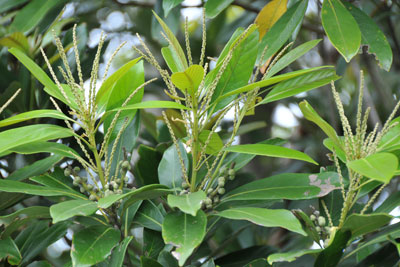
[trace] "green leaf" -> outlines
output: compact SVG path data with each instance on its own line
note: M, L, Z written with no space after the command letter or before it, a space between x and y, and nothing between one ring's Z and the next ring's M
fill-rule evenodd
M8 10L23 4L29 0L1 0L0 3L0 13L2 13Z
M214 18L230 5L234 0L210 0L205 3L205 11L206 17L210 18Z
M317 254L323 250L321 249L301 249L303 250L292 251L281 253L275 253L268 256L268 263L272 265L273 263L280 262L291 262L296 260L296 259L305 255L313 254Z
M340 185L337 173L331 172L324 172L317 174L295 173L286 173L273 176L248 183L229 192L222 198L221 202L240 200L255 200L286 199L296 200L301 199L311 199L317 197L321 197L333 190L339 188Z
M192 65L182 72L176 72L172 74L171 79L172 83L185 94L186 90L192 97L198 89L198 88L200 84L203 79L204 74L204 70L202 66L198 65L194 64L196 65Z
M10 26L11 30L22 32L28 32L35 28L50 10L54 7L66 1L62 0L33 0L19 11Z
M66 220L70 218L78 215L83 216L88 216L92 214L97 211L97 205L95 202L87 200L71 200L52 205L50 208L50 213L54 224L58 222Z
M165 17L167 17L169 13L171 10L172 9L184 1L182 0L164 0L162 3L163 8Z
M113 228L106 226L93 226L82 230L74 235L72 242L73 247L71 250L71 255L73 266L91 266L104 260L110 255L112 250L118 243L120 239L120 232Z
M347 161L346 158L345 152L333 142L331 138L327 138L323 140L323 145L331 151L333 152L334 151L337 155L340 160L345 163Z
M301 224L297 219L290 211L282 209L269 209L250 207L239 207L225 210L215 215L226 218L236 220L247 220L255 224L260 225L266 227L281 227L300 234L306 236L306 234L302 228Z
M314 123L334 142L334 144L340 148L342 148L342 146L338 136L335 130L326 121L321 118L318 114L306 100L301 101L299 105L301 111L306 119L313 122Z
M168 198L168 205L173 208L176 207L185 213L190 214L195 217L197 213L201 208L202 203L207 197L207 196L202 190L195 192L177 196L175 195L169 195Z
M126 209L123 213L122 215L122 219L121 221L123 222L122 229L124 232L126 236L129 230L130 230L133 219L141 205L143 201L141 200L139 200L127 208Z
M182 105L175 102L169 101L146 101L135 104L129 105L111 110L111 111L126 110L144 109L155 108L167 108L180 109L187 110L188 108Z
M361 33L356 21L340 0L328 0L323 2L321 13L322 24L327 35L333 45L344 58L348 62L356 55L359 49L361 42Z
M140 259L141 267L163 267L162 265L155 260L151 258L146 258L148 257L141 256Z
M268 103L296 95L300 93L308 91L322 86L327 84L340 78L341 77L336 75L335 69L321 69L323 70L318 70L282 82L273 88L270 92L258 105Z
M62 138L68 137L74 134L70 129L54 125L46 124L37 124L35 125L25 126L4 131L0 133L0 154L15 147L21 146L22 145L39 141L44 141Z
M98 112L100 113L105 110L107 104L110 97L111 97L111 93L114 85L142 58L140 57L137 58L132 60L128 62L116 71L105 80L102 84L99 90L96 95L95 103L97 104L98 108Z
M75 158L80 155L74 150L68 146L63 144L54 142L49 142L40 141L32 143L31 143L15 147L8 151L13 152L21 154L29 154L44 153L42 152L48 153L52 153L65 157L71 158ZM40 174L42 173L37 173Z
M68 196L77 199L87 199L80 194L74 191L42 186L34 185L26 183L5 179L0 179L0 191L7 192L18 193L22 193L31 195L48 196Z
M201 244L206 233L207 218L203 211L198 211L197 216L192 216L185 213L180 212L176 212L168 213L164 220L162 227L162 235L165 243L171 244L175 246L176 248L174 256L178 259L180 266L183 266L185 262L190 255L197 246Z
M347 162L347 166L356 172L371 179L379 181L384 183L388 183L393 177L398 167L398 160L396 156L390 153L376 153L361 159L356 160Z
M30 207L21 209L11 214L3 216L0 216L0 226L4 225L5 227L11 224L13 221L22 219L23 218L50 218L49 209L48 207L40 206L32 206Z
M164 249L165 245L160 232L144 228L143 231L143 246L144 256L151 258L156 259L162 250Z
M140 189L133 189L129 192L124 194L116 194L112 195L102 198L98 201L98 208L107 208L120 199L129 198L124 204L125 208L137 201L146 199L150 199L158 197L172 192L167 186L159 184L152 184L148 185L138 188Z
M199 140L203 150L206 143L208 144L205 148L205 153L208 154L216 154L222 149L224 145L218 133L209 131L210 130L203 130L199 135ZM208 138L211 133L211 136L208 142L207 142Z
M302 56L317 45L321 40L322 39L315 39L317 40L312 40L305 43L293 49L279 59L271 68L268 72L265 79L267 79L271 77L283 69Z
M177 60L174 60L178 58L178 57L175 51L171 45L167 46L169 47L164 47L161 49L161 53L164 59L172 73L179 72L179 70L184 69L183 65L180 65L181 62Z
M375 55L380 67L387 71L389 71L392 63L393 57L392 51L390 45L387 40L384 34L373 20L369 16L359 9L353 5L347 2L343 3L354 18L357 22L358 25L361 32L361 45L368 45L368 52Z
M74 121L73 120L66 116L61 112L56 110L49 110L43 109L45 110L37 110L25 112L11 117L0 121L0 127L8 126L14 124L24 121L30 120L36 118L53 118L65 120Z
M302 152L284 147L274 145L262 144L249 144L247 145L237 145L228 147L224 149L225 151L257 155L273 157L284 158L295 159L304 161L312 163L318 165L318 163L316 162L306 154Z
M287 80L300 76L307 73L315 71L320 69L333 67L331 66L322 66L313 68L307 69L305 69L279 75L253 83L244 86L236 89L221 96L216 100L218 101L227 97L241 93L244 93L252 90L256 88L260 88L268 86Z
M149 201L144 201L134 217L134 223L136 223L146 228L157 231L161 231L162 229L162 225L164 220L164 216L161 211L159 207L156 206L153 202Z
M259 59L265 47L268 47L264 56L263 64L266 61L278 51L292 35L296 28L300 25L305 13L309 1L299 1L289 8L270 29L263 38L259 47L258 55Z
M390 194L388 198L384 200L382 204L380 204L380 206L374 210L374 213L389 213L395 209L396 207L400 206L400 191L397 191L397 192Z
M180 71L184 71L188 68L188 64L184 53L177 39L173 33L162 19L153 11L153 13L155 17L156 18L163 29L166 35L171 42L171 49L173 49L178 57L175 60L179 62L179 63L175 65L179 66L183 66L183 68L178 70Z
M0 39L0 46L5 46L9 48L15 47L16 48L24 52L25 53L29 54L30 47L29 46L28 40L23 33L19 32L15 32L13 33Z
M258 30L260 34L260 39L264 38L263 37L276 22L286 11L287 9L287 0L272 0L267 3L261 10L258 14L256 18L254 23L258 26Z
M116 267L122 267L126 253L127 248L130 242L132 241L133 237L134 236L128 236L123 239L123 241L113 250L109 264L109 266Z
M343 225L342 230L346 231L347 230L351 231L351 240L369 233L380 229L391 221L393 217L387 214L382 213L378 214L377 212L373 214L367 214L363 215L359 214L352 214L348 216Z
M392 127L387 133L383 135L381 140L378 146L378 150L379 152L383 151L388 152L394 151L400 149L400 124L397 125ZM391 121L391 124L396 123L394 122L400 123L400 117L397 118Z
M234 99L233 95L229 98L219 99L219 97L233 91L239 87L247 85L252 74L257 55L258 43L258 32L254 24L245 35L244 38L241 34L234 42L233 45L237 45L225 70L222 74L214 91L211 101L212 104L216 103L215 111L224 107ZM213 71L209 73L209 79L215 79L215 76L221 71L222 63L220 63Z
M18 248L14 242L10 237L7 237L7 238L0 240L0 260L7 258L9 264L13 265L17 265L21 262L22 258L22 257Z
M158 167L158 173L160 185L161 184L165 185L175 190L175 194L177 192L177 188L181 187L183 181L182 177L183 173L182 174L182 169L176 147L175 145L171 145L164 153L162 158ZM179 141L179 147L181 154L183 160L187 171L188 169L189 161L185 148L184 150L183 144Z
M323 267L330 267L337 266L343 254L344 250L347 246L347 244L351 236L351 232L349 231L340 230L336 232L330 245L323 250L318 256L314 265L314 266Z

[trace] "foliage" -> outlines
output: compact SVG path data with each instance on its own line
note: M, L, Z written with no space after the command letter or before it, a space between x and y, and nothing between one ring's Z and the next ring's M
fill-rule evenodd
M368 265L376 254L398 263L399 226L390 213L400 202L397 193L383 201L382 194L399 173L400 129L397 114L400 103L395 104L382 128L377 122L370 131L368 121L375 111L370 106L363 113L363 101L369 97L369 91L364 89L364 77L361 71L354 130L334 82L341 78L332 64L310 67L295 65L301 58L322 45L319 38L303 42L299 32L307 19L306 11L310 3L304 0L296 1L272 0L259 10L253 24L229 25L233 29L215 58L206 56L216 40L212 38L213 23L235 11L232 7L241 4L231 0L209 0L205 2L197 40L193 25L185 18L182 37L175 24L178 10L186 5L186 1L168 0L158 1L148 19L153 21L152 30L137 33L133 57L126 58L115 67L115 62L128 53L123 42L102 62L102 49L111 41L101 32L96 50L86 48L87 32L85 24L71 26L77 19L63 17L66 1L15 1L3 0L0 9L6 15L0 44L15 62L1 64L2 72L15 67L19 75L11 75L1 100L0 164L0 260L4 265L47 266L279 266L289 263L313 266ZM328 163L316 154L309 155L292 140L286 145L284 140L272 135L261 141L244 141L247 133L265 127L265 123L247 121L261 113L263 108L320 91L316 89L330 84L342 129L324 119L327 115L321 107L313 108L306 99L298 104L305 119L317 125L328 138L322 142L330 152ZM325 0L320 7L322 31L347 63L357 57L361 45L367 45L385 71L390 71L393 59L392 50L385 36L373 19L355 5L339 0ZM268 157L267 164L277 168L260 179L250 162L257 156ZM54 257L49 251L56 240L68 241L66 252L60 257ZM146 101L147 95L164 88L164 97ZM158 29L156 35L164 38L157 47L149 35ZM293 166L300 164L301 169L288 168L287 161ZM297 38L302 43L293 48ZM122 5L118 0L111 5Z

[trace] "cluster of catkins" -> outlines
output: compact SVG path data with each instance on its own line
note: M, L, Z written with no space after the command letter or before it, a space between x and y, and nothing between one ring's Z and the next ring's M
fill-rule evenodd
M316 231L317 231L320 236L323 241L324 239L324 245L325 247L329 245L328 244L330 239L331 229L331 227L327 226L325 217L321 216L319 211L315 210L313 214L310 215L310 218L313 223L314 223Z
M80 192L88 196L90 200L94 201L94 200L114 194L122 194L124 185L128 183L129 179L126 175L131 168L130 162L125 160L120 162L119 164L121 172L121 178L112 177L112 179L106 183L101 190L97 185L98 184L93 184L89 183L87 177L83 177L79 176L80 168L76 167L72 168L73 167L69 166L64 169L64 175L68 177L73 176L73 185L80 188Z

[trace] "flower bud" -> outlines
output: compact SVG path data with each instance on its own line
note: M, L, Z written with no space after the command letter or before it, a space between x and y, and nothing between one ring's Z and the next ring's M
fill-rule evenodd
M121 166L123 168L121 169L130 170L131 167L129 161L124 161Z
M86 192L85 191L84 187L80 187L80 192L82 193Z
M88 186L87 184L87 190L89 191L93 190L93 185L89 184Z
M316 217L313 213L311 216L310 214L310 219L313 221L317 220L316 219Z
M207 194L211 194L213 191L213 189L211 188L207 190Z
M210 198L206 198L204 201L205 204L207 205L211 205L212 204L212 200Z
M70 176L71 174L71 169L69 168L65 168L64 171L64 175L66 176Z
M223 166L225 167L221 167L219 170L219 172L222 176L223 175L227 172L227 167Z
M228 174L230 176L234 176L235 174L235 170L233 169L229 169Z
M77 166L75 167L74 167L73 171L76 173L80 172L80 168Z
M315 228L317 232L321 232L321 227L317 226Z
M218 190L218 194L222 194L221 195L225 193L225 189L223 188L219 188Z
M325 218L321 216L319 216L318 219L318 224L321 226L325 226L326 222Z
M96 200L96 196L92 194L89 196L89 200L93 201Z
M213 201L216 205L219 201L219 198L220 197L216 196L213 198Z

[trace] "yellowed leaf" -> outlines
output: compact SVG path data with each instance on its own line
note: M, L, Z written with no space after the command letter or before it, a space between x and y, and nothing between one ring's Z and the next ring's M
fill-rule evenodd
M260 39L260 41L263 37L279 18L286 12L287 8L287 0L272 0L266 5L264 7L259 13L255 20L255 23L258 27L260 35L259 34Z

